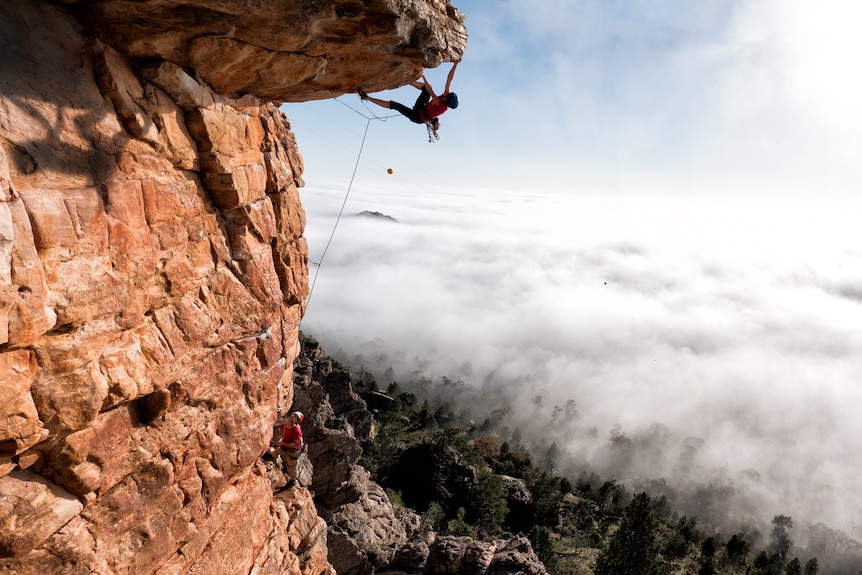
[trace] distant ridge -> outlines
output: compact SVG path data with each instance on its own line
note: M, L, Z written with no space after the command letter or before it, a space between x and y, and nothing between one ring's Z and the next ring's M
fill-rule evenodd
M374 211L370 211L366 210L361 212L357 214L357 217L362 217L377 218L387 220L397 223L399 222L391 216Z

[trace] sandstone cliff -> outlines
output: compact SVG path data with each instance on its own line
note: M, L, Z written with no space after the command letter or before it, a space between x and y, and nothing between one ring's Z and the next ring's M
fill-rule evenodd
M308 291L304 215L299 199L303 163L288 122L275 103L331 97L364 85L374 90L395 87L415 78L420 70L460 56L467 41L461 14L441 0L195 0L96 0L6 2L0 12L0 350L0 573L328 573L326 527L304 488L274 498L262 460L277 412L293 404L292 366L299 349L297 327Z

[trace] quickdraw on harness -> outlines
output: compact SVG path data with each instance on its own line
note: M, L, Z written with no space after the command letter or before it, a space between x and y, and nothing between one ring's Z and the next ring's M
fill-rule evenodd
M429 143L433 143L435 140L439 140L439 136L432 122L433 121L426 120L425 124L428 132Z

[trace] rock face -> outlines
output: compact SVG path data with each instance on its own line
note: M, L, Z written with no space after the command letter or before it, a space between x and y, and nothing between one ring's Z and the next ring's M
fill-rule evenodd
M294 379L296 394L295 404L307 417L303 427L309 447L308 451L315 468L312 486L319 515L327 522L329 558L338 573L342 575L371 573L388 564L398 549L407 543L409 537L419 526L419 519L415 514L394 508L381 487L370 480L367 471L357 464L361 451L354 428L347 422L345 414L365 410L365 403L353 392L349 373L335 365L314 340L303 338L301 355L297 358ZM329 421L338 421L338 426L334 429L325 425ZM370 433L372 421L368 417L368 424L362 432Z
M340 575L369 575L376 573L412 575L460 574L480 575L505 574L546 575L546 570L534 552L528 539L521 537L506 540L478 541L465 537L440 536L422 523L421 518L410 510L394 506L382 488L370 480L368 472L357 463L361 454L358 437L374 437L374 422L365 403L352 389L350 374L327 356L315 340L302 337L302 350L296 362L294 371L295 405L307 415L302 427L309 443L309 455L315 466L313 488L319 514L328 524L327 542L330 561ZM526 498L530 494L521 480L509 478L509 488ZM366 421L357 430L347 422L347 413L355 420L364 412Z
M412 80L422 67L459 56L466 41L461 14L441 1L251 1L247 0L6 2L0 12L0 330L0 573L127 573L332 573L326 554L326 527L303 488L274 498L262 460L278 410L293 404L292 364L299 350L298 327L308 289L304 214L298 195L303 165L287 118L271 100L306 100L352 91L359 82L375 90Z

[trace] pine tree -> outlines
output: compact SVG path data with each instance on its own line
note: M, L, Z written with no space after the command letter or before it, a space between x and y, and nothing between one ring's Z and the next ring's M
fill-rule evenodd
M537 525L532 528L529 537L535 552L549 573L555 573L559 568L559 560L554 549L553 541L551 539L550 532L547 527Z
M789 535L789 531L793 526L793 521L790 516L780 515L776 515L772 521L773 529L771 534L774 550L782 562L785 562L793 543Z
M479 473L474 487L470 504L470 515L482 536L496 536L502 529L502 525L508 512L505 490L501 477L490 472L484 471Z
M788 563L785 569L785 575L802 575L802 567L800 562L798 558L794 558Z
M650 499L646 492L638 493L626 509L618 529L597 559L595 575L655 575L659 574L658 548L656 537L656 530L658 523L652 511Z
M728 560L734 563L741 563L749 553L750 547L749 543L745 540L745 535L741 533L737 533L732 536L726 545L726 553Z

